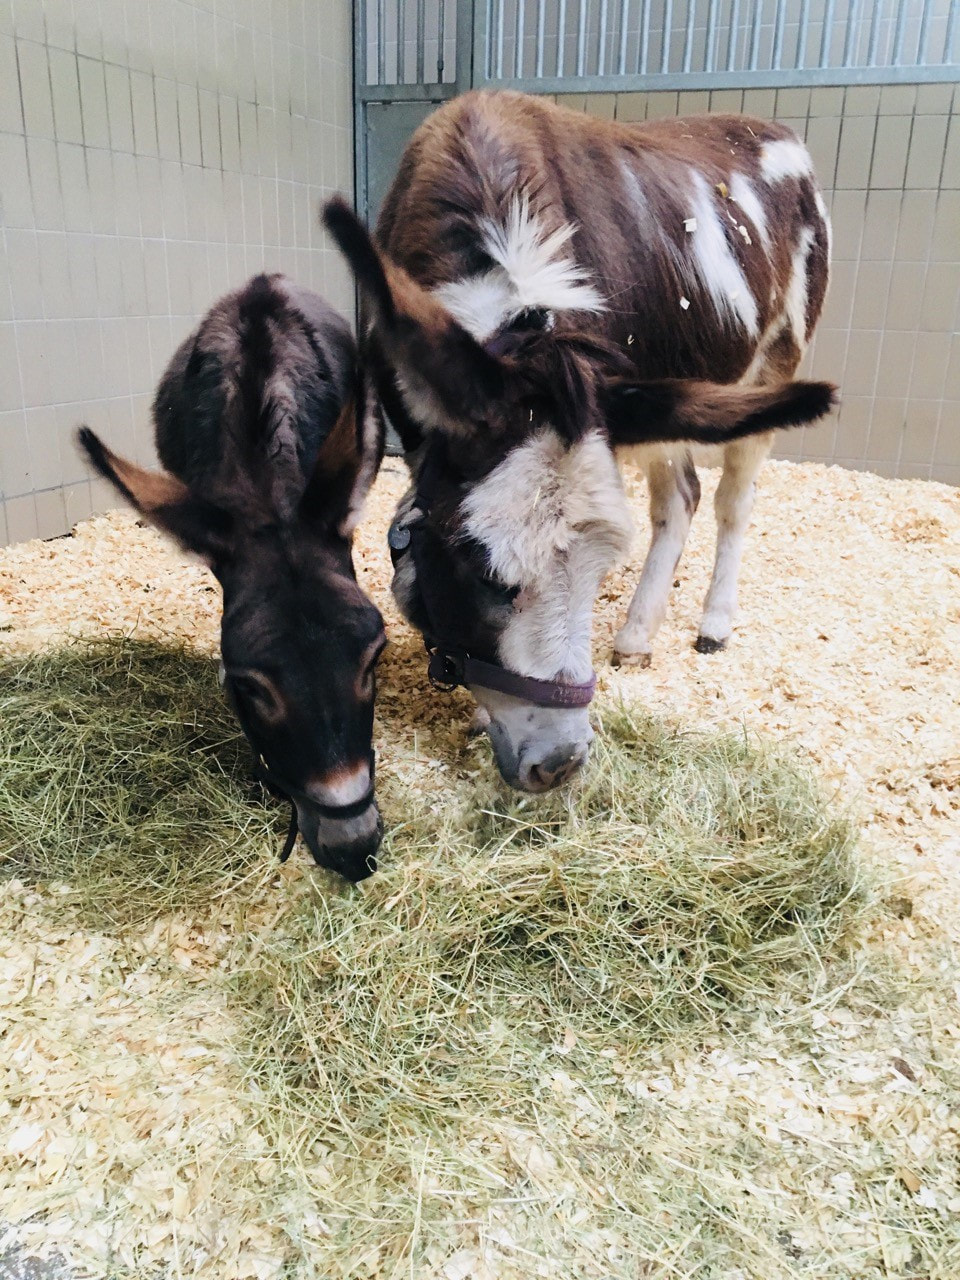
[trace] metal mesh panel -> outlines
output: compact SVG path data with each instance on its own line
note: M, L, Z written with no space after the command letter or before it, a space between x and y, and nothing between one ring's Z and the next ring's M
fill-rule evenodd
M957 35L959 0L472 0L363 0L358 12L363 29L362 89L455 84L466 51L473 55L472 83L506 84L547 93L583 89L694 87L759 84L775 75L777 84L840 83L937 80L955 74L960 54ZM462 48L475 39L472 50Z

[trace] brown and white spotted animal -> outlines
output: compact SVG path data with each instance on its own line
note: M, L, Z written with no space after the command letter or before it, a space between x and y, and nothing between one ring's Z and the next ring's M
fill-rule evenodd
M374 668L385 641L381 616L357 586L351 558L352 529L383 452L374 414L356 411L364 395L353 337L345 321L321 299L283 277L261 275L219 301L175 353L157 391L153 410L158 453L166 471L147 471L111 452L88 427L79 431L80 444L93 465L154 524L207 561L223 588L221 681L254 750L263 780L293 801L295 819L287 850L298 826L316 861L356 882L372 873L382 828L373 793L373 738Z
M633 447L647 469L651 499L653 540L616 652L622 659L647 660L699 494L692 443L723 445L723 476L717 491L718 549L698 639L701 651L722 648L733 626L738 568L757 475L776 428L814 421L830 408L834 389L824 384L790 382L819 315L828 279L829 225L806 149L787 128L743 117L717 116L630 125L597 120L518 93L470 93L435 112L411 140L379 220L376 248L342 203L327 208L327 222L357 274L368 312L367 354L383 404L401 436L414 478L392 531L397 601L434 648L433 676L469 686L486 713L497 762L508 781L534 791L558 784L584 761L591 735L585 706L592 691L590 640L593 605L603 576L629 546L631 522L613 451Z

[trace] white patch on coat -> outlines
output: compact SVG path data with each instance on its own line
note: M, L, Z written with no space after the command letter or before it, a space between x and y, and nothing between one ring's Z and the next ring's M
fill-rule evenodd
M797 346L802 350L806 341L806 317L808 286L807 260L814 238L814 233L812 227L806 226L801 229L797 246L792 257L790 278L785 292L784 307Z
M560 256L560 252L573 236L575 229L571 224L563 224L547 235L542 225L530 211L528 199L524 196L511 203L505 222L502 226L490 221L481 222L481 229L484 248L510 279L521 307L542 307L555 310L603 310L603 300L588 279L587 272L568 256Z
M823 221L826 236L828 267L832 252L832 225L827 207L820 191L815 189L814 196L815 204L818 212Z
M639 176L626 160L621 157L619 164L622 179L629 198L636 207L638 220L644 222L649 218L649 208L647 198Z
M758 307L743 271L729 243L715 206L712 194L703 175L692 169L690 175L692 208L697 219L697 232L684 240L692 254L697 276L708 292L719 315L738 321L753 338L758 334Z
M365 387L363 403L355 405L361 453L360 466L353 484L347 513L340 523L339 532L342 537L349 538L353 533L359 520L369 490L376 476L380 459L380 436L381 426L375 392L369 382Z
M569 448L552 429L543 430L518 446L466 496L461 505L465 532L486 547L492 572L504 583L520 588L511 617L500 637L500 660L508 669L537 678L585 680L591 672L591 630L594 601L603 577L629 547L633 525L613 454L601 432L591 432Z
M776 338L780 336L787 322L782 314L778 314L761 336L750 364L738 381L740 385L753 386L762 384L762 376L766 366L769 349Z
M517 313L516 299L509 280L501 270L495 269L481 275L476 275L439 286L432 291L460 325L479 341L484 341L495 333Z
M812 172L812 159L806 147L797 138L785 138L765 142L760 150L760 167L762 175L767 182L774 183L790 178L808 177Z
M737 171L730 177L729 188L730 199L739 206L751 221L765 250L770 249L770 239L765 212L762 203L749 179Z
M661 252L668 256L681 276L687 274L689 269L683 254L653 215L641 177L624 158L620 158L619 165L622 180L637 226L637 242L644 247L644 253ZM690 231L686 224L692 222L696 225L696 217L690 216L683 219L687 236L695 237L697 230Z
M485 340L525 309L598 312L604 309L603 299L588 278L588 273L562 251L574 233L574 227L565 223L549 234L530 209L528 198L521 196L512 201L502 225L484 218L479 225L482 247L497 265L482 274L438 286L433 292L464 328L480 341Z

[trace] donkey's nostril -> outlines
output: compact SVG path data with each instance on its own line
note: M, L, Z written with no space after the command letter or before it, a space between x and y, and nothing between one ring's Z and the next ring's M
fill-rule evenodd
M520 781L524 789L535 792L542 792L563 784L583 765L589 751L585 745L571 744L553 752L543 760L521 768Z
M545 791L558 783L556 773L550 773L541 766L533 765L528 770L524 780L528 789L535 791Z

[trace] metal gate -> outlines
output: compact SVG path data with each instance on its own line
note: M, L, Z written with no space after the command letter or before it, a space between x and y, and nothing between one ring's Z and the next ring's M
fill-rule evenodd
M498 86L545 94L936 82L958 80L957 28L960 23L960 0L355 0L355 142L357 206L363 216L374 219L406 141L423 118L441 102L472 87Z
M440 103L473 86L475 0L354 0L355 172L356 207L363 217L374 221L405 144L420 122Z

